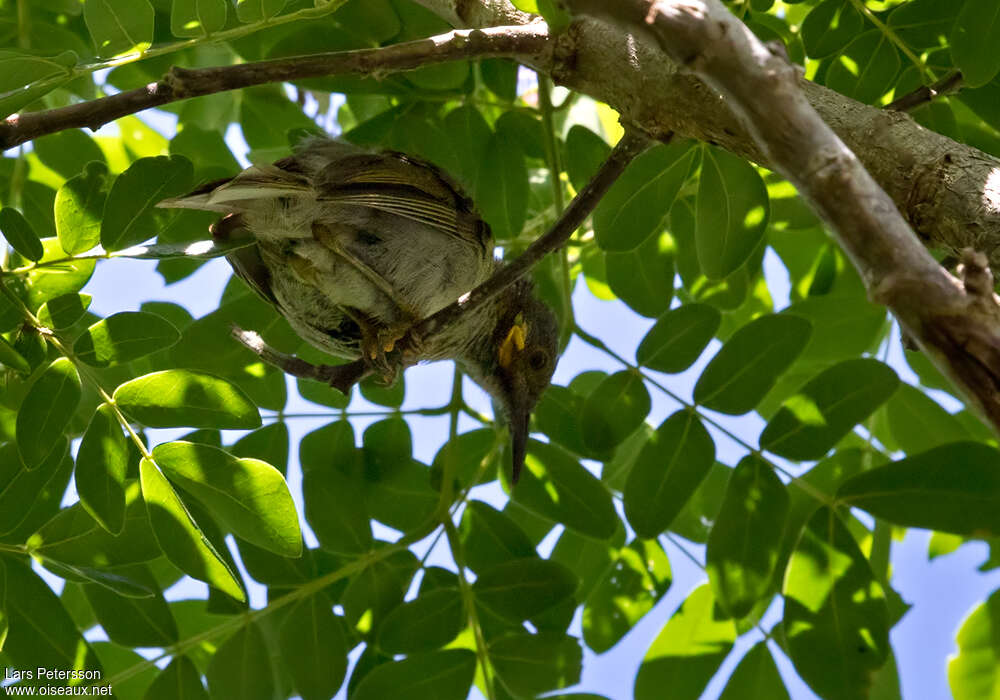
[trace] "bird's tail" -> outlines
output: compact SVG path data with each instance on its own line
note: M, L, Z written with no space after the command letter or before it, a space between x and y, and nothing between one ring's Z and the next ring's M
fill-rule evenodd
M251 166L234 178L210 182L183 196L163 200L156 205L162 208L180 208L213 211L221 213L240 212L247 210L253 202L269 201L276 198L301 196L310 192L311 188L308 182L302 175L271 165Z

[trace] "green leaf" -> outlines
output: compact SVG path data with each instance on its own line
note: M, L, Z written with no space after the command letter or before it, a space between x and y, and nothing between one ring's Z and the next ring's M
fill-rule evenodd
M379 628L377 642L380 649L389 654L407 654L437 650L452 641L465 625L466 621L462 598L457 588L444 588L424 593L414 600L401 604L388 614Z
M1000 685L1000 591L994 591L987 600L977 605L965 619L956 636L958 652L948 660L948 681L954 700L978 700L992 697Z
M903 451L911 456L946 443L959 441L971 437L959 420L948 412L921 390L907 384L902 384L885 405L890 432Z
M965 84L971 87L979 87L990 81L1000 70L1000 57L995 50L996 37L1000 29L1000 6L989 0L966 0L959 12L949 39L952 57L956 65L962 73Z
M84 16L86 23L100 56L111 57L126 53L142 52L152 44L154 28L154 11L148 0L84 0Z
M730 338L701 374L693 392L695 402L709 409L732 415L739 415L754 409L774 385L780 375L786 371L806 346L811 330L811 323L797 316L772 314L757 318L741 328Z
M599 654L612 648L647 614L670 588L672 581L672 572L666 553L658 541L635 539L627 546L614 553L613 561L587 597L582 620L584 639L588 647Z
M48 458L40 466L29 470L20 459L15 443L0 444L0 533L5 539L12 538L18 542L24 541L17 537L24 529L28 529L27 535L38 523L35 518L41 518L43 523L58 509L72 466L67 448L69 442L64 438L54 440L57 444ZM60 478L64 471L67 479Z
M251 458L238 458L218 448L199 443L176 441L158 445L153 451L153 458L167 477L201 502L223 526L245 540L281 556L298 557L302 551L302 537L294 504L282 474L265 462Z
M296 690L303 700L327 700L336 695L346 675L348 647L342 624L333 613L331 604L322 593L307 597L296 604L281 623L280 634L280 651L282 660L289 670Z
M84 165L83 172L68 179L57 191L54 208L55 225L60 245L67 254L76 255L89 250L100 242L101 222L109 188L107 164L100 162L91 162Z
M180 339L180 332L166 320L154 314L140 311L136 312L121 312L100 320L91 326L74 341L73 351L82 362L97 367L106 367L125 363L171 346Z
M109 533L120 534L124 526L126 502L125 493L125 480L129 465L128 460L129 454L128 443L112 406L104 404L98 407L81 441L77 455L75 475L75 484L82 505Z
M579 124L574 124L566 134L566 151L565 168L571 184L575 190L580 191L589 181L609 155L612 148L598 135L589 129Z
M10 50L1 50L0 55L0 95L15 92L23 92L19 89L38 81L55 78L61 75L68 79L71 75L70 70L77 64L78 56L74 51L65 51L53 56L42 56ZM17 111L22 106L28 104L58 86L58 83L44 88L40 92L27 90L29 94L24 96L27 101L12 102L10 113ZM0 104L6 106L2 100ZM1 107L0 111L7 111Z
M92 299L91 295L85 294L70 293L59 296L44 303L35 314L44 326L53 330L65 330L70 328L74 325L83 317L90 305Z
M913 0L896 6L889 14L887 25L910 47L923 50L945 45L956 19L959 3L941 3L936 0Z
M674 243L669 234L652 235L632 251L606 254L606 274L608 283L614 293L639 314L649 317L657 317L670 308L674 290Z
M833 62L825 77L827 86L860 102L871 104L875 103L887 92L891 89L901 66L899 52L887 36L880 29L873 29L855 38Z
M226 18L226 0L173 0L171 7L171 32L178 37L193 37L206 36L220 30L225 26Z
M654 370L669 373L676 373L684 371L694 363L714 336L721 322L721 315L717 309L706 304L688 303L669 311L659 318L640 343L636 352L636 357L639 364Z
M66 178L74 178L93 161L106 164L106 157L95 139L81 129L67 129L32 140L34 151L45 165Z
M460 538L465 552L465 565L477 574L493 566L510 560L536 556L535 548L531 541L518 524L513 519L482 501L473 500L468 503L461 520L459 527Z
M708 473L714 461L715 444L694 411L680 410L664 421L643 448L629 474L624 491L625 512L629 522L640 537L654 538L667 528Z
M769 219L769 202L766 186L755 168L743 159L716 148L702 146L703 155L696 202L696 241L697 257L701 270L709 280L722 280L740 268L750 257L762 240Z
M663 628L645 655L636 676L634 691L634 700L661 700L665 688L669 688L671 700L695 700L701 696L707 684L729 652L737 635L734 622L714 614L714 602L709 585L703 584L692 592Z
M946 445L858 474L841 485L837 493L838 499L899 525L929 529L981 538L1000 536L1000 453L995 448L976 442L959 442Z
M31 225L19 211L12 207L2 207L0 211L0 230L10 245L22 256L32 261L39 261L45 252L41 242Z
M789 507L789 497L786 487L777 476L772 465L756 455L748 455L741 460L731 475L725 497L707 543L706 566L713 592L720 603L733 618L741 618L750 613L756 603L767 593L778 559Z
M209 696L202 683L201 675L197 668L187 656L175 656L169 665L161 671L143 696L143 700L209 700Z
M164 216L163 212L153 208L161 200L186 193L190 188L194 168L190 161L182 156L158 156L138 159L112 183L105 204L100 236L102 246L108 251L117 251L140 243L157 235L159 228L158 219ZM95 0L102 3L108 0Z
M240 698L244 700L272 700L274 692L274 679L270 656L264 637L256 623L250 622L241 627L220 646L213 656L206 673L211 698Z
M32 554L56 561L67 565L100 568L145 562L160 557L162 553L153 534L137 480L125 485L126 505L124 528L115 536L103 528L79 503L62 510L28 539L27 545Z
M468 649L450 649L409 656L401 661L392 661L373 668L364 678L353 693L352 700L384 700L398 695L401 689L405 689L407 700L465 700L471 687L476 667L476 654Z
M518 67L516 63L505 59L482 59L479 64L483 82L490 91L499 98L507 102L513 102L517 97L517 79Z
M584 441L590 449L597 451L610 450L623 441L644 421L651 408L651 400L640 373L626 370L608 376L592 391L584 402L581 419L581 425Z
M112 641L123 646L160 647L172 645L179 640L177 627L167 603L148 569L144 567L130 567L126 572L152 590L151 594L144 598L126 597L95 583L84 584L83 590L97 619Z
M615 512L610 494L601 482L596 478L574 458L556 445L530 440L524 471L518 484L513 490L512 497L515 502L544 517L559 522L585 535L601 539L609 539L618 527L619 519Z
M688 178L697 150L692 148L690 142L684 141L654 147L634 160L601 200L594 213L593 224L597 243L603 250L621 252L633 250L664 227L664 221L678 193Z
M256 406L241 390L226 380L207 374L177 369L151 373L124 383L115 390L113 398L122 410L136 420L149 427L183 427L230 429L252 429L261 426L260 416Z
M85 286L92 276L95 266L94 259L61 262L57 265L33 268L25 277L28 291L27 300L28 307L35 310L45 302L65 294L78 292ZM65 259L66 255L57 239L52 238L41 241L45 251L42 262Z
M404 595L411 584L413 575L419 567L419 562L410 551L401 551L374 562L352 578L340 598L348 624L364 635L378 629L387 614L403 602Z
M719 700L789 700L789 695L765 641L757 643L743 658L730 677Z
M532 634L521 632L507 635L489 642L488 655L497 676L514 697L535 697L543 692L579 684L582 668L582 650L577 639L569 636L549 633Z
M478 173L475 190L476 200L484 218L498 239L507 239L517 236L521 231L526 220L529 191L528 172L522 147L506 135L498 132L492 136L488 144Z
M237 0L237 15L239 20L244 23L259 22L277 15L285 5L286 0Z
M802 359L818 363L824 363L856 357L872 348L885 328L885 309L870 303L861 295L831 294L805 299L792 304L783 313L804 317L812 323L812 333Z
M229 448L233 455L242 458L252 457L263 461L275 467L282 475L286 474L289 455L289 435L287 423L280 421L276 421L243 436Z
M0 364L26 375L31 372L31 366L27 360L13 347L9 344L7 340L0 336Z
M809 56L816 59L823 58L839 51L845 47L862 31L865 21L849 0L824 0L811 10L802 23L801 30L802 40L806 51Z
M2 558L0 562L0 576L5 582L5 595L4 608L9 629L3 653L11 668L46 668L85 671L100 671L101 667L91 648L81 635L63 605L43 579L25 565L11 558ZM66 685L80 685L79 680Z
M889 650L888 627L888 611L882 587L873 575L867 560L850 533L835 512L828 507L821 507L811 518L801 536L789 563L784 582L785 610L783 623L788 652L801 676L820 696L834 700L865 697L875 671L885 663Z
M894 371L877 360L864 358L842 362L824 371L806 384L793 396L787 399L760 435L760 448L791 459L819 459L858 423L866 418L898 388L899 380Z
M558 604L572 595L577 588L577 579L571 571L556 562L532 557L501 563L482 572L471 588L477 602L503 618L516 622L531 618Z
M171 562L191 577L208 583L238 600L247 600L237 575L231 570L194 521L177 494L152 460L144 458L140 465L140 478L150 524L160 546Z
M63 357L56 360L38 375L21 404L16 420L16 434L19 453L26 467L32 469L42 464L60 443L57 438L65 431L80 402L82 389L79 375L71 360Z
M373 539L368 510L365 504L360 479L350 477L335 468L325 470L309 470L305 472L303 482L306 518L324 550L339 554L355 556L373 549Z

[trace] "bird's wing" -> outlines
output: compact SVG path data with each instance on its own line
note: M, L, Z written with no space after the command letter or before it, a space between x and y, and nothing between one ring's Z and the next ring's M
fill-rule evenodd
M280 305L271 288L271 273L263 259L258 245L249 245L237 249L226 256L236 274L263 299L281 310ZM228 241L237 238L253 237L252 233L245 228L242 214L230 213L215 223L210 228L213 238L220 241Z
M432 165L398 153L362 153L343 157L317 174L315 186L318 200L366 207L383 211L430 226L438 230L492 250L492 236L489 228L475 210L472 201L441 171Z
M311 192L311 186L308 180L303 174L282 168L277 165L251 166L233 178L210 182L186 195L161 201L157 206L164 208L186 208L226 213L246 210L248 202L257 201L268 201L281 197L299 196Z

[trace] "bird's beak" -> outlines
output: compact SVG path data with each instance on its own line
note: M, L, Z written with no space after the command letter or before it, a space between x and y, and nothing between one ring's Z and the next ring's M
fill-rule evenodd
M529 433L530 409L526 394L511 396L511 403L508 407L508 416L512 445L512 485L516 485L518 481L525 462L528 437Z

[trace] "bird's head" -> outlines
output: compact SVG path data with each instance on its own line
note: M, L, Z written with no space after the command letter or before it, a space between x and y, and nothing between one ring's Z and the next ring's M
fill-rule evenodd
M508 296L500 305L502 312L494 331L490 351L493 355L485 365L488 369L480 383L500 403L508 421L512 442L513 467L512 482L516 484L525 461L531 413L550 381L556 365L558 349L558 323L552 311L530 293L530 287L526 286Z

